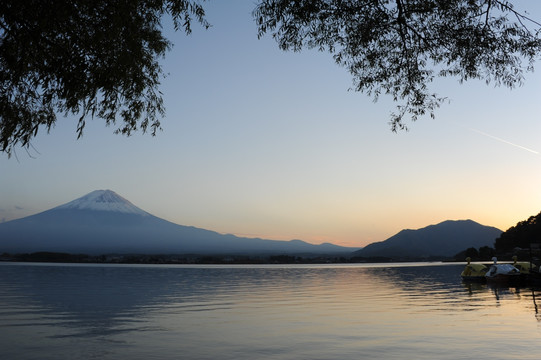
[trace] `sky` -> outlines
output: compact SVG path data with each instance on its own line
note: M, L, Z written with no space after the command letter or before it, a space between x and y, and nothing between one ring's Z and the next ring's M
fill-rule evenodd
M281 51L270 35L257 40L257 28L251 16L254 2L239 0L205 2L207 18L213 26L207 30L196 27L189 37L165 24L166 35L175 45L161 62L167 76L161 86L167 115L161 120L163 130L154 137L139 132L129 137L113 134L114 127L106 127L101 119L88 120L83 137L77 141L77 119L61 117L49 134L42 129L28 150L17 148L15 156L0 155L0 222L28 216L58 206L98 189L111 189L147 212L173 222L241 236L281 240L299 239L316 244L327 242L356 248L389 238L403 229L416 229L448 220L468 219L504 230L541 211L541 74L528 72L524 86L515 89L497 88L478 80L461 84L451 77L431 83L432 89L450 100L436 111L436 119L426 117L408 125L410 131L392 132L388 122L396 104L383 95L376 103L365 94L349 90L353 81L347 70L335 64L330 54L308 49L298 53ZM514 1L519 9L527 9L534 18L541 19L541 2Z

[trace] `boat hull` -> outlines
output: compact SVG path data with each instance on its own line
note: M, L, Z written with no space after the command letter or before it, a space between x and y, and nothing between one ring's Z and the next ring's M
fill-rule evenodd
M503 283L518 282L522 278L520 272L517 268L510 264L493 264L490 268L485 275L487 282L498 283Z

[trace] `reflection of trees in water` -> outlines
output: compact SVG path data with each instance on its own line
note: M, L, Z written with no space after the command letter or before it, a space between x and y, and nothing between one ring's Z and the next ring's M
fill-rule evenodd
M536 320L541 323L541 315L538 306L538 302L541 296L541 289L537 286L531 286L526 284L514 285L512 286L507 283L493 283L471 282L463 282L464 287L470 296L481 296L484 294L490 293L496 301L495 300L494 306L502 306L501 301L512 299L519 301L523 301L527 303L531 303L534 311Z
M541 316L539 313L538 307L536 299L536 294L534 290L534 289L531 290L532 298L534 306L536 320L539 322L541 321Z
M509 284L501 283L487 283L487 289L491 291L495 298L498 302L497 303L504 298L512 297L521 298L520 293L520 288L516 287L514 288L509 286Z
M541 297L541 289L537 286L533 287L531 287L522 289L522 292L527 295L524 296L532 300L532 302L536 320L541 323L541 314L539 310L538 303L540 301Z
M479 282L475 281L463 281L462 283L465 290L467 291L468 295L472 296L476 294L476 293L485 292L487 288L486 283Z
M464 265L445 265L443 266L369 268L365 270L371 277L384 284L390 284L396 287L405 294L423 292L428 296L433 296L434 300L449 297L448 303L452 306L455 304L461 306L465 309L472 310L478 308L479 304L501 306L501 300L513 300L520 301L532 308L536 319L541 322L541 316L537 306L537 302L541 296L541 288L529 286L509 286L509 284L490 284L479 282L463 282L460 275Z

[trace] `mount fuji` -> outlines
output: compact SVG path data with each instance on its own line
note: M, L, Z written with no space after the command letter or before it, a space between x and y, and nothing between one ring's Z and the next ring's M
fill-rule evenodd
M84 196L67 203L34 215L0 224L0 253L24 253L44 251L95 255L112 253L123 254L347 254L356 249L329 244L313 245L300 240L283 241L246 238L223 234L190 226L179 225L157 217L139 208L111 190L96 190Z

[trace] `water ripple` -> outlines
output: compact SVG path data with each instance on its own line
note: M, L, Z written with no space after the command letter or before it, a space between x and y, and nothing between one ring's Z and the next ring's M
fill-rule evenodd
M537 304L541 291L529 288L494 288L486 285L461 283L459 266L340 266L186 267L30 266L0 266L0 345L6 358L29 359L174 359L181 357L192 359L354 359L370 357L376 359L445 359L472 358L511 359L519 353L522 359L534 359L541 335Z

